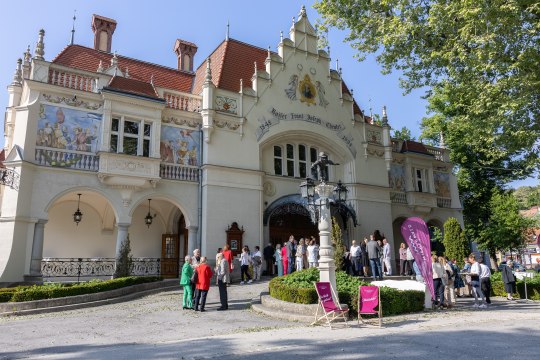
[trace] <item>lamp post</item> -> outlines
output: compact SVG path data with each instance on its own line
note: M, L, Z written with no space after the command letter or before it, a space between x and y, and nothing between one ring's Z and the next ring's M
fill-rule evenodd
M301 196L306 199L309 207L312 212L312 221L318 223L320 245L319 250L320 257L319 262L320 281L330 283L332 287L336 290L336 282L334 254L330 234L331 233L332 221L330 207L331 202L335 202L340 203L345 201L347 190L340 180L335 187L326 183L328 174L327 165L337 165L328 160L326 154L321 153L317 162L312 165L312 175L317 174L319 184L315 186L315 182L312 178L308 178L300 184ZM319 196L315 200L315 192ZM334 192L334 197L331 196Z

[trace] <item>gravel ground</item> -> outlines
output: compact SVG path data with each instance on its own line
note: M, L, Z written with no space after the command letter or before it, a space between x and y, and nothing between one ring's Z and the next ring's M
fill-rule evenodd
M251 299L267 289L267 282L247 285L234 285L229 288L230 310L223 312L214 311L219 305L217 288L210 289L206 313L181 310L181 291L166 292L123 303L55 313L13 317L0 317L0 359L36 358L43 359L209 359L218 356L222 359L272 359L276 357L302 359L326 358L337 359L383 358L418 359L467 359L531 359L537 357L537 347L540 341L540 302L508 302L498 297L488 310L473 310L471 299L459 299L459 306L450 311L441 311L386 318L382 329L368 326L358 326L354 321L351 328L331 330L325 327L314 327L273 319L255 313L248 307Z

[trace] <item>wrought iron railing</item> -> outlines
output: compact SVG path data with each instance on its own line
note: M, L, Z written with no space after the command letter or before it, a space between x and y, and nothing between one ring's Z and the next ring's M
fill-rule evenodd
M169 163L160 163L160 177L163 179L177 180L192 181L198 181L199 177L199 169L195 166L181 165Z
M43 278L77 278L77 283L82 278L104 278L111 277L115 274L116 264L114 258L43 258L41 262L41 272ZM159 276L161 272L161 258L133 258L130 275L135 276Z
M99 156L89 153L78 151L67 150L47 148L36 146L35 153L35 160L38 165L56 167L66 168L89 171L99 171Z
M4 168L0 168L0 185L4 185L9 187L15 190L19 190L20 176L15 170L11 169Z

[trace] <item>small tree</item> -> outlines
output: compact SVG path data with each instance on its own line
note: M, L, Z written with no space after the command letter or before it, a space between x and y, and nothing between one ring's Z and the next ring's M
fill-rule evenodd
M344 261L343 259L344 253L342 237L342 233L340 228L335 218L332 216L332 228L331 237L334 253L334 258L336 270L342 270L344 265Z
M457 219L452 217L447 220L444 224L444 236L443 243L445 247L445 255L451 259L455 258L460 266L461 268L463 265L463 258L470 254L470 248L469 243L465 236L465 234L460 225Z
M128 234L125 240L123 240L120 247L120 251L116 259L116 267L115 272L113 277L115 278L126 277L130 275L132 264L133 262L131 252L129 234Z

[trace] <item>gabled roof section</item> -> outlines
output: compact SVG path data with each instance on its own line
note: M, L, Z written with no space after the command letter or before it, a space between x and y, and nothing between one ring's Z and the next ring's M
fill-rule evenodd
M400 153L405 153L410 152L433 156L422 143L410 140L403 141L403 142Z
M361 115L365 122L369 123L369 122L366 116L365 117L362 111L354 99L353 95L352 95L344 81L342 81L342 93L346 93L352 96L350 97L353 98L353 114L356 114Z
M158 94L154 87L151 83L123 77L119 76L114 76L111 80L108 85L105 89L114 90L133 95L146 97L147 98L151 98L160 99Z
M153 76L153 82L154 86L174 90L181 92L190 93L192 89L195 74L179 70L118 55L118 67L124 71L126 68L129 70L130 78L148 83ZM106 68L110 65L113 54L78 45L67 45L52 61L52 63L87 71L96 72L101 60L104 68Z
M222 42L210 55L213 84L218 88L235 92L240 91L240 79L243 79L243 85L246 87L251 87L251 79L254 73L254 64L256 61L258 70L265 70L265 62L268 53L266 49L259 48L249 44L234 39L230 39ZM200 94L205 77L206 60L196 69L195 83L193 89L194 94Z

